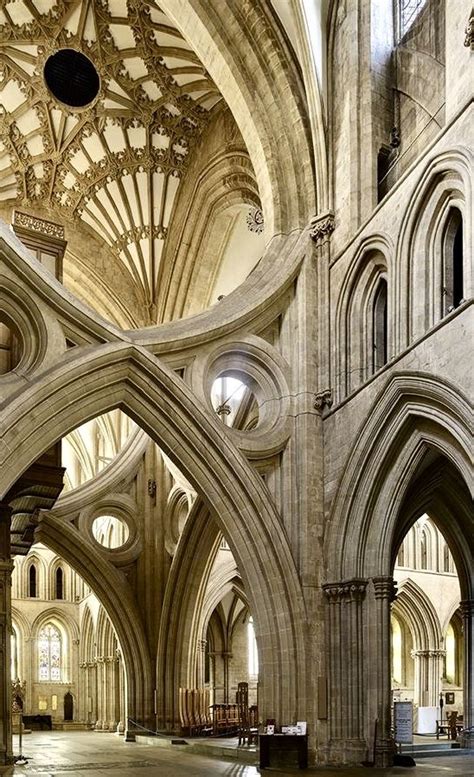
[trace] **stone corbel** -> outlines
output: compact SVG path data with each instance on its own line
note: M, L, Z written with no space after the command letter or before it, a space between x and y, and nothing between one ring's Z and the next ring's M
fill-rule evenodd
M332 393L332 389L325 389L315 395L314 407L318 412L322 413L325 408L330 409L333 403Z
M313 217L310 223L310 236L315 243L320 245L329 240L331 235L335 228L334 214L331 212L327 212L327 213Z

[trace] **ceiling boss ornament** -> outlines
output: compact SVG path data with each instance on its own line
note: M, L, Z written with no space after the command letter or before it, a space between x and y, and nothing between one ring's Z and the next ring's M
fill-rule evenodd
M54 218L61 221L80 220L117 254L149 303L155 297L160 258L178 188L188 168L188 155L210 120L210 111L222 97L193 50L154 0L129 0L119 3L108 0L50 0L17 0L14 15L8 12L8 4L0 4L0 101L4 109L0 117L0 200L12 200L53 212ZM71 90L66 77L74 59L75 87Z
M264 218L262 210L255 207L250 209L246 220L249 231L259 234L264 231Z

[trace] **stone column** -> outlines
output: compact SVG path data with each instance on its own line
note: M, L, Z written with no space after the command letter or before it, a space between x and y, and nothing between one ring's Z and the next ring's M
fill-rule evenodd
M119 685L119 703L120 707L119 716L119 721L116 732L123 736L126 728L126 712L125 689L125 680L123 663L121 659L121 653L117 649L117 655L119 663L118 667Z
M11 616L11 575L13 567L10 552L10 535L11 509L8 504L0 503L0 765L5 765L13 762L11 715L11 680L10 676L11 668L11 633L12 629Z
M375 602L375 633L377 638L376 647L376 658L377 722L377 733L375 745L375 766L386 767L391 765L393 761L393 741L391 735L391 637L390 626L391 604L395 597L395 584L391 576L373 578Z
M474 600L463 600L460 605L463 618L464 644L464 667L463 684L464 706L464 718L465 730L462 736L462 743L464 747L468 747L474 749Z
M420 706L427 706L438 707L442 683L443 660L446 654L446 650L434 649L428 649L426 650L418 650L412 651L412 656L415 661L415 676L414 703Z
M364 735L364 673L363 669L364 651L363 605L368 581L360 579L353 579L348 581L323 586L328 602L329 667L330 731L330 741L329 745L331 756L338 762L356 762L366 758L367 746Z
M317 360L318 368L317 372L318 378L318 394L328 392L331 384L331 365L329 359L331 352L331 332L330 328L329 305L321 304L321 300L329 300L329 267L331 256L331 236L335 227L334 214L329 211L313 218L310 227L310 235L314 243L314 255L317 268L317 287L316 308L318 312L317 333L318 349Z
M207 641L204 639L199 639L197 642L197 668L196 687L199 688L204 688L205 682L205 653Z
M230 682L230 661L232 658L232 652L223 651L222 654L223 661L224 687L224 703L229 704Z

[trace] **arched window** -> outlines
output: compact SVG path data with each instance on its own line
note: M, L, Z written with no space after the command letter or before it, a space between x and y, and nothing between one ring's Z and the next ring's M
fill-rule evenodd
M259 668L258 661L258 653L253 622L253 618L250 616L248 623L247 631L248 637L248 667L249 675L254 677L258 675Z
M405 542L403 541L399 548L399 549L397 557L396 565L401 567L405 566Z
M463 282L463 227L462 216L458 208L451 208L445 228L443 244L442 287L442 316L446 315L457 307L464 301Z
M28 590L28 596L32 598L37 598L37 570L35 564L32 564L29 569Z
M444 544L443 553L443 571L448 573L451 571L450 562L450 552L447 543Z
M56 571L55 580L55 589L56 599L64 599L64 594L63 584L64 578L63 571L61 567L58 567Z
M56 626L52 623L48 623L40 631L38 637L39 680L44 681L61 682L62 653L62 641L60 632Z
M428 569L428 536L427 532L424 528L421 533L420 542L420 569L424 570Z
M374 297L373 310L373 361L372 368L374 373L387 362L388 355L387 342L387 281L381 277Z

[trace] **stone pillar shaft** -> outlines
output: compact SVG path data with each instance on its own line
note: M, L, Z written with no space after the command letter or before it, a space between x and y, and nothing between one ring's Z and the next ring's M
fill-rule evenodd
M11 510L8 505L0 503L0 765L12 763L13 758L11 716L11 634L12 630L11 615L11 575L13 567L10 552L10 528Z
M375 605L375 633L377 637L376 649L377 709L377 733L375 747L375 765L381 767L390 766L393 760L393 747L391 735L391 635L390 626L391 604L395 596L394 578L387 576L373 578Z
M323 586L329 603L328 612L328 627L330 654L329 669L330 725L330 747L334 756L340 761L363 759L366 753L366 744L364 736L364 694L363 671L364 649L363 604L367 584L366 580L355 579Z
M473 729L472 735L465 738L465 746L474 747L474 600L465 600L461 602L461 610L463 618L464 642L464 682L463 686L464 700L464 720L466 729Z

